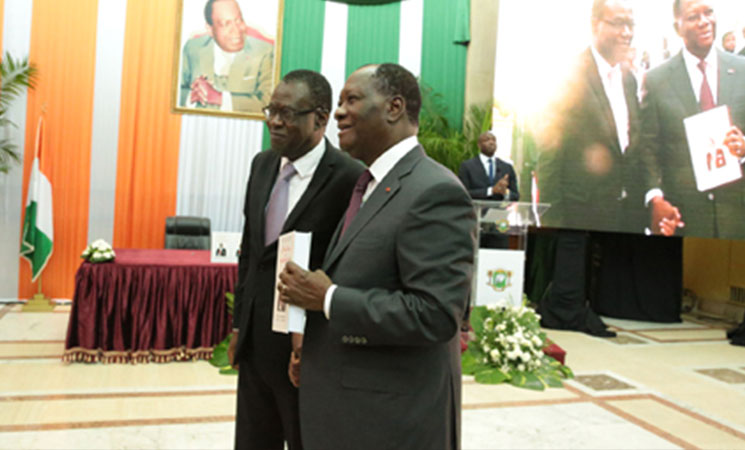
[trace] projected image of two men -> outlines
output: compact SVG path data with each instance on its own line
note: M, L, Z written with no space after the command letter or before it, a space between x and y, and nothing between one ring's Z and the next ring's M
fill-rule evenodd
M544 218L544 225L567 228L673 235L745 239L745 182L742 171L745 158L745 57L736 53L745 46L745 2L717 2L713 0L589 0L566 2L503 0L500 10L501 21L498 29L495 102L516 118L513 152L521 170L523 186L535 174L541 201L553 205Z

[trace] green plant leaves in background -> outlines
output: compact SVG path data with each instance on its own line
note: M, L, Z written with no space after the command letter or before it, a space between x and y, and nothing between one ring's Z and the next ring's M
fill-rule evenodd
M7 116L8 111L16 98L28 89L33 89L37 78L37 68L28 62L28 58L20 59L14 59L7 51L0 62L0 128L8 126L17 127ZM0 141L0 173L8 173L14 163L20 163L20 157L15 142L4 136Z

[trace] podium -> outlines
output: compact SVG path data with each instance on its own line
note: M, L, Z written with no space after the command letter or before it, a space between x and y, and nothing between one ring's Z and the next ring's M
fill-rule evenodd
M477 248L474 261L475 272L472 283L471 298L471 305L475 306L496 304L521 306L524 287L525 259L529 226L534 225L540 227L540 218L551 205L544 203L531 203L523 202L472 200L478 218L477 231Z

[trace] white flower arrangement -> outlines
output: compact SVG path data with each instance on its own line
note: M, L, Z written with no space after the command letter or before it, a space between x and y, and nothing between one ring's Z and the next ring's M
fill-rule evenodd
M102 239L99 239L88 245L81 255L82 258L92 263L99 263L113 260L115 257L115 253L111 245Z
M473 307L469 320L473 329L467 350L462 354L462 366L464 374L474 375L476 382L491 384L507 382L519 387L542 390L546 387L562 387L562 378L573 378L572 371L544 353L543 348L547 346L546 335L540 330L540 317L531 307L508 305L505 301L497 305Z

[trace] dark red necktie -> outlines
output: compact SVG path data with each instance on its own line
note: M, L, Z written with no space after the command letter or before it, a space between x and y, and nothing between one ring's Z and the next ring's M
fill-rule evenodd
M351 222L358 212L361 206L363 196L372 177L372 176L369 170L365 170L358 179L356 184L347 209L346 211L345 218L341 234L342 236Z
M700 95L700 106L702 111L706 111L715 107L715 103L713 97L711 89L708 82L705 69L706 69L706 63L703 59L698 63L698 67L703 74L703 81L701 86Z

